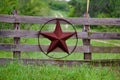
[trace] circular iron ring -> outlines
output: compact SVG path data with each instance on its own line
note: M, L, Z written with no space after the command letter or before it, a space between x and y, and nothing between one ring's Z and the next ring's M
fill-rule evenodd
M52 19L48 21L43 25L42 26L38 34L38 45L40 49L44 54L50 58L57 59L61 59L67 57L73 53L77 46L78 41L78 37L77 32L75 28L72 23L71 23L64 19L58 18L54 18L56 19ZM75 33L76 39L75 47L73 49L68 55L61 57L57 58L52 56L50 56L47 54L46 53L42 48L40 44L40 40L39 40L41 33L41 32L45 25L52 21L53 21L56 20L57 22L57 20L66 22L67 23L73 27Z

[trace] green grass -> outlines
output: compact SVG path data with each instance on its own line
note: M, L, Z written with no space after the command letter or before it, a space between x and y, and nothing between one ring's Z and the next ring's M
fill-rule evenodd
M16 64L12 64L12 63L7 65L1 66L0 67L0 80L120 80L120 67L97 67L82 65L82 66L66 67L67 66L60 67L51 65L43 66L45 65L41 66L36 66L28 65Z

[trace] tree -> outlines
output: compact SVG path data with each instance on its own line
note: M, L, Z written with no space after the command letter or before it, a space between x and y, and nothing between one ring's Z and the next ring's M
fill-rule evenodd
M86 7L85 9L86 4L86 1L84 0L71 0L71 2L70 0L68 4L72 6L71 7L70 15L68 16L73 17L81 17L79 16L83 15L84 12L85 14Z
M0 4L1 2L0 7L0 14L11 14L11 13L14 9L18 10L20 15L34 15L45 16L49 15L49 10L50 10L48 5L45 1L41 0L0 0Z
M102 16L99 15L102 13L102 15L105 14L103 17L114 17L120 17L120 0L90 0L90 5L89 12L91 17L98 17L102 17ZM71 0L69 3L69 5L71 5L73 9L71 10L71 14L73 14L69 16L79 16L79 17L83 15L86 11L86 1L88 0Z

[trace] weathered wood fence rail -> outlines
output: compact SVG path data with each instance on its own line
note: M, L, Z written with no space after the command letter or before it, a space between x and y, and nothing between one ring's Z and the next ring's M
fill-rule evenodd
M18 16L17 13L14 13L14 15L0 15L0 22L13 23L14 25L15 30L0 30L0 37L13 37L14 39L14 44L12 44L0 43L0 50L8 51L12 51L13 53L13 57L12 59L6 58L0 58L0 64L5 64L6 62L13 61L17 59L18 60L23 61L23 63L28 64L53 64L64 65L62 64L69 65L79 65L84 63L89 64L99 65L100 62L103 65L108 65L115 64L120 65L120 59L104 60L93 60L91 59L91 55L84 55L84 59L86 60L55 60L37 59L21 59L20 55L22 51L23 52L39 52L40 50L38 46L39 45L32 45L24 44L20 44L20 38L37 38L38 36L38 31L28 30L20 30L19 24L22 23L30 23L39 24L43 24L49 20L54 19L52 18L44 17L26 16ZM116 27L120 27L120 18L87 18L89 19L83 18L63 18L65 19L73 24L82 25L115 25ZM110 47L98 46L94 46L90 45L90 41L87 45L85 43L87 43L85 40L83 45L84 46L77 46L77 49L76 47L75 52L81 52L85 54L90 53L90 54L95 53L109 53L113 54L114 53L119 54L120 52L120 47ZM78 36L79 39L88 40L95 39L99 39L116 40L120 40L120 33L116 32L112 33L113 32L89 32L85 31L87 32L77 32ZM45 52L48 46L44 45L41 46L44 47L44 50ZM74 47L72 46L68 46L69 50L72 50L70 49ZM56 49L55 52L60 52L60 50L58 49ZM51 24L55 23L56 22L51 22ZM63 22L62 22L60 23L67 24ZM71 38L75 38L74 36Z
M73 24L88 25L118 25L119 27L120 23L120 18L87 18L89 19L83 18L62 18L65 19ZM41 17L29 16L25 16L11 15L2 15L1 13L0 18L0 22L15 23L32 23L39 24L43 24L47 21L52 20L50 19L55 19L53 18L45 17ZM50 23L54 23L56 22L52 22Z

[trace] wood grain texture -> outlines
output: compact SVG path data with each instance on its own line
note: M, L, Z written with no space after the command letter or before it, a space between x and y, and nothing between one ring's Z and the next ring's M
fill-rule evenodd
M22 45L8 44L0 44L0 50L11 51L15 51L28 52L41 52L41 51L38 45ZM88 48L90 47L86 46L78 46L75 50L74 52L89 52L89 49ZM41 46L44 52L45 51L46 52L49 46L47 45L41 45ZM73 50L74 46L68 46L69 52L71 52ZM58 48L53 51L55 52L64 52L60 49Z
M99 53L120 53L120 47L111 47L97 46L77 46L77 47L74 52L80 52L78 53L83 52L90 53L88 52ZM24 45L16 44L0 44L0 50L9 51L14 51L29 52L41 52L41 50L40 50L38 45L29 45L25 44L27 45L23 44ZM45 52L46 50L47 52L47 50L49 46L45 45L41 45L41 46ZM62 52L61 49L58 48L53 51L55 52ZM73 46L69 46L68 45L69 51L73 51L71 50L75 47Z
M86 53L85 51L84 54L84 60L91 60L92 58L92 52ZM89 39L82 39L83 43L83 46L90 46L91 44L91 40ZM90 32L90 25L83 25L82 32ZM85 13L83 16L84 18L89 19L90 19L90 17L89 13Z
M119 27L120 23L120 18L88 18L90 19L82 18L62 18L72 23L73 24L88 25L116 25L117 26L118 25ZM55 18L45 17L31 16L18 16L8 15L4 15L0 14L0 22L16 23L32 23L39 24L43 24L48 21L52 19L53 19ZM50 22L50 24L52 23L56 23L54 22ZM67 23L61 22L62 23L66 24Z
M119 41L120 37L120 33L118 32L100 32L102 33L98 32L77 32L78 38L81 39L106 39L107 40L112 39L116 39L117 40L118 39ZM38 35L39 31L27 30L0 30L0 37L14 37L29 38L38 38ZM43 38L43 36L40 36L40 38ZM76 38L74 35L73 38Z
M18 58L19 60L21 56L20 53L22 52L18 51L13 51L13 58ZM14 37L14 44L18 44L16 45L20 44L20 37ZM20 27L19 23L14 23L14 30L18 31L19 29L20 31ZM17 10L13 10L13 14L14 16L18 16Z
M90 52L101 53L120 53L120 47L111 47L99 46L94 46L90 47Z
M44 59L22 59L16 60L18 59L4 58L0 58L0 65L3 65L7 63L7 64L14 61L20 61L18 62L26 65L30 64L28 65L42 65L40 66L45 65L53 65L64 66L65 65L69 67L71 66L75 66L78 65L79 66L85 64L89 65L100 66L100 65L103 66L120 66L120 59L114 59L100 60L58 60Z

